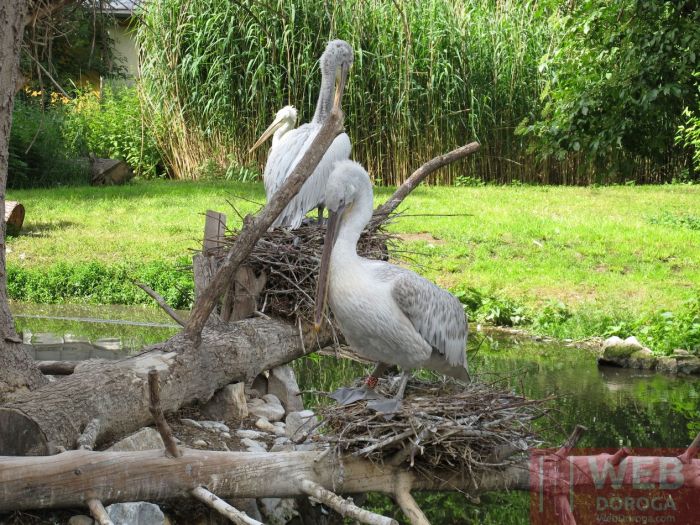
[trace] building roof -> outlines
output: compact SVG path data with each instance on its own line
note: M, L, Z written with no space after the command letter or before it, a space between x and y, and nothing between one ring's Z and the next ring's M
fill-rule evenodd
M116 16L132 16L138 8L143 4L145 0L108 0L105 10Z

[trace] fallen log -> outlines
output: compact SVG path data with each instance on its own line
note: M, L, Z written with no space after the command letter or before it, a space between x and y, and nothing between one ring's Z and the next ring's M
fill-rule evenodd
M308 330L302 342L298 327L275 320L257 318L226 324L212 320L203 331L199 350L181 333L141 354L115 362L98 361L77 366L74 373L57 382L17 395L11 402L0 407L0 455L44 455L75 447L78 438L90 422L97 419L99 423L95 439L98 444L136 430L152 421L148 399L148 371L157 370L161 387L161 399L164 412L171 412L188 403L208 401L216 390L232 382L250 380L263 371L288 362L305 354L305 349L313 349L331 342L330 334L316 334Z

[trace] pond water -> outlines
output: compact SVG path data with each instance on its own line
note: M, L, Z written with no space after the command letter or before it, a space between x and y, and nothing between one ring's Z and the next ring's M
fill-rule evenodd
M558 343L536 343L525 337L507 336L492 337L477 333L470 342L470 359L471 370L481 379L491 381L501 378L508 387L533 399L554 395L549 416L537 422L537 430L548 445L559 445L578 423L589 429L578 445L586 447L686 447L700 430L700 379L640 371L597 366L594 354L586 350L566 347ZM163 340L177 332L177 327L165 314L152 308L73 306L45 306L12 304L17 326L27 343L31 343L37 360L73 360L94 357L118 358L149 344ZM427 505L440 514L433 514L436 523L472 521L482 523L527 523L527 500L521 495L494 495L485 498L486 505L476 507L450 498L428 497ZM313 355L294 363L302 390L331 390L367 373L372 368L347 360L338 360L331 356ZM307 395L307 402L319 402L311 395ZM380 507L388 503L381 499L375 502Z

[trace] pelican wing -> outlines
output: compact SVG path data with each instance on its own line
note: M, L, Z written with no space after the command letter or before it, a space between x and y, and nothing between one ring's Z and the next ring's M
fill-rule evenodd
M273 224L273 227L288 226L294 229L299 227L307 212L317 207L323 202L327 180L336 161L348 159L351 151L351 145L348 135L344 133L336 137L313 173L305 183L299 192L282 212ZM264 176L266 192L268 199L275 193L301 160L321 128L321 124L309 123L285 134L282 141L271 149L266 167Z
M455 366L466 367L466 352L467 324L464 310L460 302L453 295L413 272L394 267L397 271L391 289L392 296L400 308L423 338L436 350L445 357L449 364Z

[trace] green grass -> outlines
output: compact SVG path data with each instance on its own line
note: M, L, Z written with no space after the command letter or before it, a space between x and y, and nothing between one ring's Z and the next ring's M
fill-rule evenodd
M396 255L425 276L459 294L478 319L505 324L529 324L534 330L562 337L648 332L648 340L668 351L675 345L694 347L700 336L700 308L687 302L700 297L700 231L694 227L700 211L700 186L669 185L665 186L561 187L504 186L462 187L422 187L413 192L403 206L406 213L391 227L405 239ZM137 182L124 187L10 191L7 199L20 200L28 211L22 235L8 240L8 266L11 294L14 282L33 272L30 288L34 296L18 290L16 298L54 302L79 300L85 293L91 302L149 302L139 291L128 295L130 272L174 293L181 308L191 295L176 295L186 284L167 274L187 261L189 249L200 246L205 212L208 208L228 213L230 226L241 223L228 202L233 200L241 213L253 212L257 206L236 196L263 202L262 185L227 182ZM53 281L46 276L63 272L75 274L73 287L54 285L56 297L38 292ZM113 280L122 282L113 293L99 293L93 289ZM377 202L387 199L391 188L376 188ZM105 280L85 278L85 274L100 274L100 268L111 276ZM458 214L453 216L411 216L422 214Z

